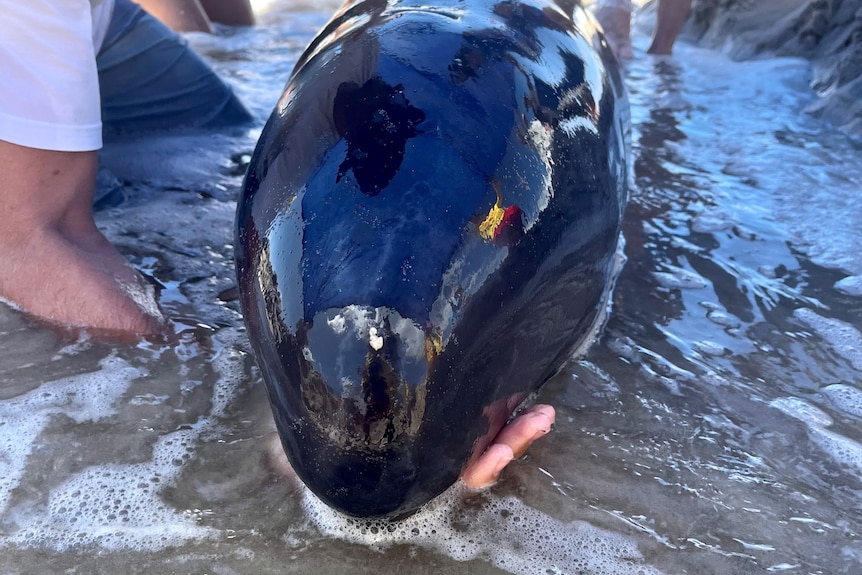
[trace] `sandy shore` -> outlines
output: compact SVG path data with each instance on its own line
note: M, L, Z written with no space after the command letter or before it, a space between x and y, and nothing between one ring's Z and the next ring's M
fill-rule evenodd
M774 56L793 56L811 59L813 67L812 87L820 97L807 111L837 126L857 141L862 141L862 0L692 0L692 12L683 34L698 44L719 49L736 59L745 59Z

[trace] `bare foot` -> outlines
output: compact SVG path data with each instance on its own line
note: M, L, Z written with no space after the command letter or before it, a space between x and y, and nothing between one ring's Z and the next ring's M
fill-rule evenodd
M537 404L520 414L502 429L493 442L479 458L466 469L462 475L462 480L470 488L482 488L491 485L498 479L501 472L509 462L523 455L532 443L550 431L555 419L555 410L551 405Z

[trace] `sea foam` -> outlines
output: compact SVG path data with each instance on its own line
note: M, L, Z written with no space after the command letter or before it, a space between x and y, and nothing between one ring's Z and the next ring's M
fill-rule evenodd
M346 516L328 507L305 488L302 502L313 524L325 535L349 542L381 549L400 544L417 545L443 554L457 561L484 560L503 570L516 575L590 574L601 575L660 575L659 571L646 564L634 541L623 535L596 527L584 521L565 522L553 518L513 497L496 497L489 495L477 506L467 506L462 502L469 489L459 483L406 519L399 520L359 519Z
M4 455L0 459L0 516L14 516L16 529L0 536L0 545L45 548L61 551L94 546L107 550L157 550L219 535L218 530L198 524L194 513L173 507L162 498L162 490L176 481L194 455L202 435L216 429L245 380L237 347L241 335L235 329L223 329L212 339L217 340L219 349L210 360L218 375L213 386L210 410L193 423L161 436L155 443L149 460L135 463L112 463L92 465L68 476L49 492L46 499L22 514L14 511L13 491L19 486L30 455L51 418L57 415L69 417L78 423L99 422L108 426L134 380L148 375L142 370L112 355L102 360L98 371L45 383L29 393L0 403L0 444Z

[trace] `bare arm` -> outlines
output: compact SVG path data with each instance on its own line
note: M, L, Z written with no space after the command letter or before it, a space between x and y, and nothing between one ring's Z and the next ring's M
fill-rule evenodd
M0 248L0 296L36 316L60 324L88 327L115 332L151 334L159 331L161 323L151 288L96 227L91 206L98 160L97 151L69 152L45 150L21 146L0 140Z

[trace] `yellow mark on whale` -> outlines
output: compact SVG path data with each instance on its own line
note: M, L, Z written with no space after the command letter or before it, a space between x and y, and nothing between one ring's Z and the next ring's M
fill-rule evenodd
M479 233L482 238L487 241L493 240L495 232L502 221L506 210L502 206L502 193L500 189L498 181L494 180L492 184L497 196L496 202L489 212L486 218L479 224Z

